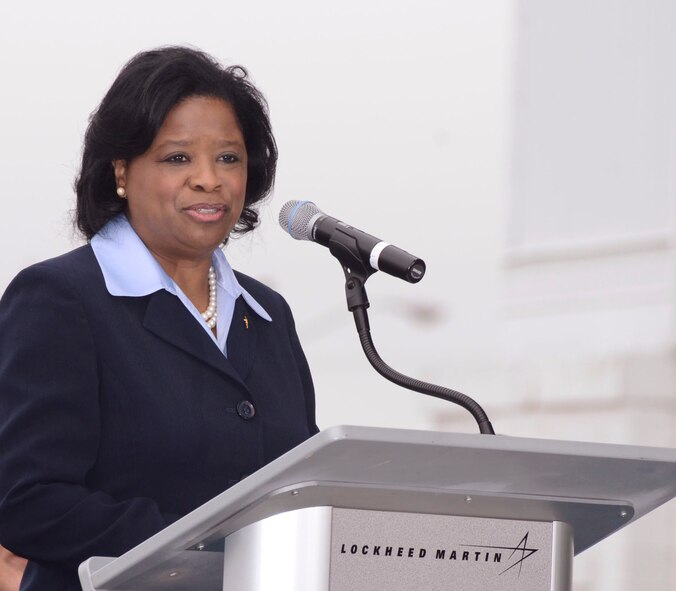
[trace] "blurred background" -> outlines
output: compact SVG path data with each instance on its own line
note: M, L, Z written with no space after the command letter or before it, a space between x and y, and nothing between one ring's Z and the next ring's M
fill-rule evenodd
M309 2L305 0L230 2L96 3L66 0L61 2L3 3L0 7L1 139L0 293L22 267L66 251L81 243L71 226L72 190L87 120L125 61L138 51L165 44L191 44L209 52L227 64L244 64L268 99L281 155L275 193L263 208L261 229L226 248L233 266L266 282L288 298L316 381L319 427L342 424L476 432L471 416L445 403L399 389L376 375L363 356L344 298L342 270L325 248L291 240L276 224L277 211L289 199L313 199L324 211L422 257L429 267L425 280L414 286L377 273L368 283L373 336L383 358L402 372L472 394L484 405L497 431L505 435L676 447L676 254L674 219L676 197L676 4L671 0L455 0ZM575 591L673 590L676 585L676 500L576 558Z

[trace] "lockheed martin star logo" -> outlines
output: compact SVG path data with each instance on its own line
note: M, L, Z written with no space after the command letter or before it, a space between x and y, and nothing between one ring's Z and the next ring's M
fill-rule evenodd
M515 547L503 546L473 545L462 545L468 547L491 549L512 550L509 559L515 558L515 562L509 566L499 574L501 575L513 568L518 566L518 572L520 577L523 562L538 551L538 549L528 547L528 538L529 532L527 532Z

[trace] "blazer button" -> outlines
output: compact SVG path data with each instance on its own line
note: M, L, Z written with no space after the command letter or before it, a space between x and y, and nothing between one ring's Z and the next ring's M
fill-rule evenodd
M255 408L253 404L247 400L243 400L238 403L236 407L237 413L242 419L247 420L252 419L255 415Z

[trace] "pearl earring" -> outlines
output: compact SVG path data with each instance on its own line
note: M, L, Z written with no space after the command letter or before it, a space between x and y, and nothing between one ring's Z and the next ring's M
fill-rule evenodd
M126 196L126 188L119 186L116 191L117 195L121 198L125 198Z

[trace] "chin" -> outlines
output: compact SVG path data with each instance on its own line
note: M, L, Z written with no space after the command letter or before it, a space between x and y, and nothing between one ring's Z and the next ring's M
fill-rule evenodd
M214 228L212 231L205 232L201 232L199 236L192 236L190 240L186 241L194 246L195 250L201 252L206 251L213 252L215 249L220 247L229 237L229 231L225 231L221 228L217 229Z

